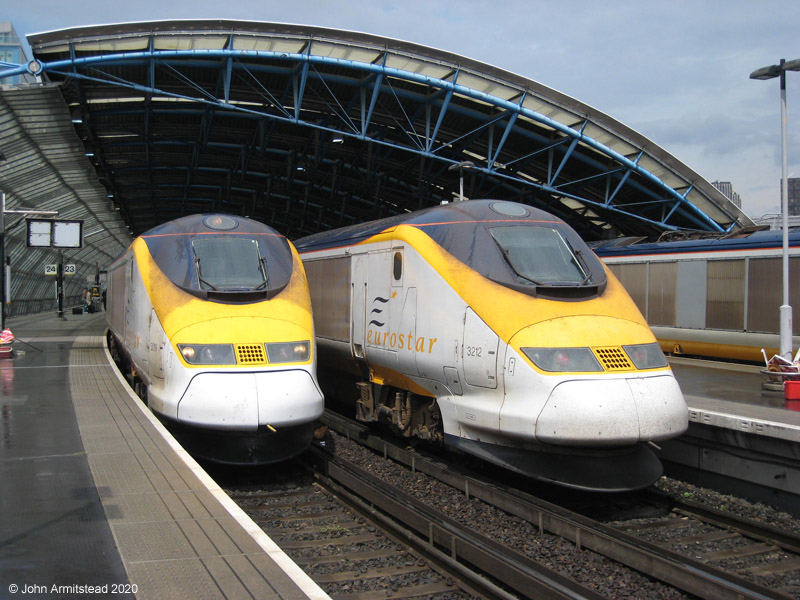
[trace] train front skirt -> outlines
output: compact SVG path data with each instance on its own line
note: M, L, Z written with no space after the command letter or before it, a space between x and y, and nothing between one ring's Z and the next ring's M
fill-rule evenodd
M527 450L479 442L446 434L445 443L488 462L498 465L506 469L535 479L581 490L597 492L620 492L644 488L655 482L663 474L663 467L654 452L645 444L638 444L622 448L606 449L595 449L573 452L563 452L555 448L537 451Z
M268 427L259 427L257 431L241 431L212 429L185 425L159 415L159 418L182 447L195 458L215 463L233 465L263 465L281 462L298 456L310 446L315 429L320 424L315 421L302 424L278 428L273 431Z

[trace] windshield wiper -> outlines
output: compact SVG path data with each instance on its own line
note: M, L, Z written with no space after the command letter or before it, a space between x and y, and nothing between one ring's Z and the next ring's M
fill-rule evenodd
M513 263L507 250L498 244L498 246L501 250L503 256L507 263L515 274L521 279L525 280L535 285L540 286L544 285L543 283L526 276L520 273L517 269Z
M264 278L263 282L253 289L258 290L264 289L268 285L269 279L266 262L266 257L260 257L259 260L263 269L262 272Z
M195 262L198 280L199 284L204 284L212 290L216 291L218 289L214 285L207 281L201 276L200 260L195 253Z
M590 280L592 276L591 270L584 257L582 250L574 248L570 241L565 236L564 241L576 259L576 266L586 275L582 282L577 285L586 285Z
M586 285L590 280L592 275L589 267L584 258L581 250L576 250L572 248L571 244L567 242L577 258L580 263L579 266L584 273L589 272L580 284L581 285Z

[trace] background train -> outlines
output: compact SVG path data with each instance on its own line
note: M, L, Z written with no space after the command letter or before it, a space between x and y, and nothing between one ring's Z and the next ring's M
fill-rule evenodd
M594 245L594 250L623 284L647 320L665 352L723 359L763 363L762 347L770 358L779 351L779 307L782 303L782 231L763 230L738 234L734 237L707 238L651 243L629 239L620 239ZM800 307L800 232L792 230L789 237L790 271L790 306ZM800 322L796 317L793 321L793 349L800 347Z
M224 463L263 464L284 460L303 452L311 441L316 420L324 411L324 401L316 379L316 361L310 298L303 266L293 246L273 229L249 219L224 215L191 215L162 225L135 239L127 251L109 267L107 292L109 343L113 356L124 366L138 393L185 447L197 457Z
M327 398L349 401L362 421L384 421L398 434L441 442L516 472L571 487L596 490L620 490L644 487L659 477L663 469L647 443L677 436L687 428L687 407L677 383L651 331L628 294L569 226L547 213L525 205L503 201L472 199L295 240L309 277L320 362L320 376Z

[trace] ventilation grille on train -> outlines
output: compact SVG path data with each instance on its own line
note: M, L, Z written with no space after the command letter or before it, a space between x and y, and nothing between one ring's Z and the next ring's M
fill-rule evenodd
M594 348L593 351L603 367L607 371L614 371L633 370L634 367L621 347L605 347L603 348Z
M264 364L266 361L265 352L263 344L243 344L243 345L235 345L237 364Z

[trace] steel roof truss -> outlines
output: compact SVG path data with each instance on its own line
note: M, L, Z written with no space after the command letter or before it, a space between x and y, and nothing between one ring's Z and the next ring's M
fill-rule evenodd
M233 176L248 177L257 142L263 156L271 136L263 124L269 118L274 133L280 122L299 124L316 131L306 139L306 149L299 154L323 165L320 132L338 132L365 140L369 159L364 167L353 171L373 182L376 197L383 188L383 164L395 171L401 163L394 154L412 151L419 155L419 171L415 188L419 196L430 186L435 165L441 169L453 162L486 130L487 167L478 167L480 178L470 175L470 189L477 178L480 186L515 180L556 197L570 197L599 209L621 211L629 218L651 224L652 218L627 212L647 204L660 207L663 221L679 215L706 228L715 224L687 198L690 190L676 200L677 192L637 165L643 152L634 160L621 156L585 135L586 120L564 125L524 107L525 91L505 100L458 85L459 69L453 69L446 78L436 80L432 75L387 68L388 50L370 65L327 56L313 56L310 42L300 54L232 51L230 40L224 51L203 52L201 56L225 59L216 67L222 78L222 91L213 94L187 73L189 68L211 68L211 62L177 63L181 58L194 59L194 53L175 51L156 53L150 44L148 85L144 86L93 66L135 59L135 53L77 58L73 45L70 49L69 74L79 89L78 79L115 85L146 94L144 125L146 163L154 167L150 139L151 99L153 95L204 103L208 115L214 106L258 117L261 137L237 146L234 164L227 168L225 186L218 191L217 202L233 200ZM286 102L276 102L271 90L242 59L246 57L267 58L274 61L298 61L297 68L281 70L261 65L258 72L289 73L284 93L293 100L293 115L286 110ZM523 139L539 136L536 129L517 128L518 117L524 113L526 120L561 133L560 139L503 165L500 160L515 133L517 148L509 149L511 157L520 145L518 130ZM583 167L600 164L590 154L577 149L583 146L624 164L619 168L606 168L566 183L555 184L575 160ZM267 101L260 111L249 105L233 105L233 76ZM343 103L334 85L353 85L352 80L338 76L334 70L348 69L365 73L350 103ZM157 86L156 68L197 93L199 97L188 96L178 88L168 91ZM651 203L630 203L619 197L629 185L654 199ZM453 93L502 110L496 118L481 112L478 104L452 103ZM447 131L460 131L456 116L485 120L466 134L451 137ZM350 116L357 97L360 101L361 132ZM310 173L305 173L303 182L307 213L310 189L319 187L309 181ZM338 168L331 168L330 195L342 179ZM500 141L495 145L494 127L502 120L506 121ZM566 193L565 187L579 186L594 197ZM377 106L381 107L387 124L373 123ZM433 92L422 98L411 86L421 84ZM202 148L195 144L192 165L199 167ZM570 142L557 163L556 151L568 138ZM315 90L308 77L312 74L326 90ZM292 168L284 180L290 186L298 174ZM326 108L322 111L313 106L311 91ZM204 122L206 143L211 131L211 116ZM536 182L539 173L547 172L547 185ZM604 177L605 186L590 186L586 184ZM409 85L394 85L390 77L396 77ZM546 151L548 160L533 163ZM513 164L517 173L502 172ZM529 175L522 168L530 164L533 169ZM77 72L81 64L86 64L86 73ZM432 115L437 106L439 111L434 125ZM409 102L416 102L416 110L409 110ZM312 139L317 140L313 152L309 148ZM670 200L658 197L659 188ZM396 138L401 133L408 144ZM385 101L378 105L385 90ZM51 72L59 72L55 63ZM287 168L295 163L287 159Z

